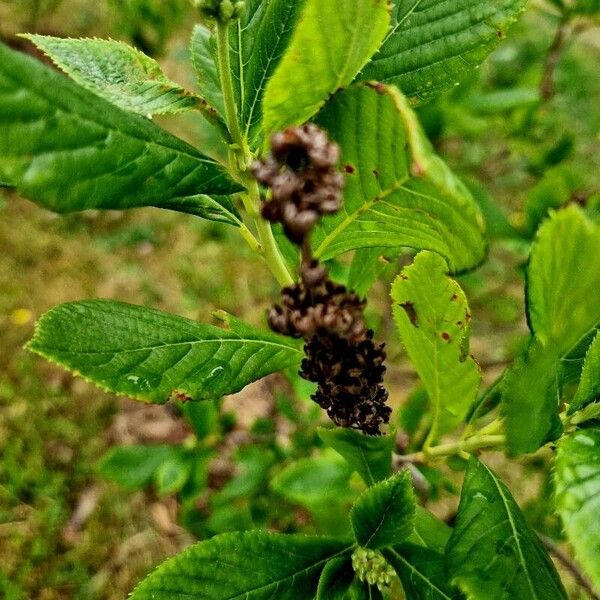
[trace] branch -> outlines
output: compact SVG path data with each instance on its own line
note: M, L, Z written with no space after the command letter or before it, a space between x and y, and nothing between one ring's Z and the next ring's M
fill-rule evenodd
M456 442L437 446L433 446L423 451L408 455L400 455L395 459L400 463L424 463L432 459L457 455L465 453L470 454L482 450L493 449L497 449L504 446L506 439L504 435L475 435L470 438Z

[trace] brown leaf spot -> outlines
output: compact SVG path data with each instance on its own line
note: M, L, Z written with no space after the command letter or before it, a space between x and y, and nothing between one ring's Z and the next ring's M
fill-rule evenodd
M344 166L344 169L345 173L349 174L353 174L355 172L355 168L352 165L348 164Z
M373 89L378 93L384 96L387 92L387 88L383 83L379 82L368 82L367 85Z
M407 315L413 326L418 327L418 318L413 302L408 301L400 304L400 307L403 308Z
M447 342L449 343L451 340L451 336L446 332L442 332L441 335L442 339Z
M170 394L168 400L170 402L178 401L184 403L192 400L192 398L187 394L178 390L173 390Z
M456 301L458 299L458 295L457 294L453 294L451 298L449 299L452 301Z

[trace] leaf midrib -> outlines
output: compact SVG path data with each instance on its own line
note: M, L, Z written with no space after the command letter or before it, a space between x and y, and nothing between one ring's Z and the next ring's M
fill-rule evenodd
M193 340L148 346L119 350L103 350L73 351L54 348L54 351L67 355L91 355L114 354L124 354L142 351L162 349L163 348L168 349L174 347L189 345L193 346L200 344L219 344L221 345L230 343L247 345L251 344L255 344L263 346L272 346L281 349L290 350L302 355L303 351L288 345L273 342L254 339L238 338L217 338L210 340ZM36 350L35 343L41 341L34 338L29 346L32 350Z
M500 485L495 476L485 464L479 463L486 469L496 488L501 499L507 516L507 520L511 528L512 536L515 541L520 561L522 565L527 581L530 590L534 599L539 600L539 598L536 593L521 546L517 529L505 495Z
M443 598L447 600L452 600L452 598L445 593L436 586L429 578L422 573L413 565L409 562L403 557L397 551L390 547L389 552L396 556L405 566L409 568L411 572L418 576L419 580L420 579L439 594Z
M403 188L404 184L410 179L410 175L406 175L404 178L394 183L394 185L377 195L372 199L367 201L363 204L355 211L347 215L343 221L339 224L329 233L324 238L315 252L315 256L318 257L322 255L331 243L361 215L368 211L378 202L383 200L395 192Z
M351 551L356 546L354 544L324 559L318 561L294 573L289 574L285 577L251 589L233 596L229 596L222 600L237 600L242 598L249 600L254 593L266 590L274 586L278 587L280 583L282 583L289 579L293 579L300 576L306 572L319 567L321 564L325 564L330 561ZM197 596L190 596L190 598L194 598Z

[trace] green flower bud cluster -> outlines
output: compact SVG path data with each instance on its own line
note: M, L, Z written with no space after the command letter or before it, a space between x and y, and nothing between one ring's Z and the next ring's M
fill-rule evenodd
M375 585L381 591L390 586L391 581L395 576L395 572L382 555L378 551L363 548L359 548L352 554L352 562L353 570L361 581L366 582L370 585Z
M195 7L199 9L200 13L207 19L215 20L223 24L239 19L245 7L245 2L242 0L191 0Z

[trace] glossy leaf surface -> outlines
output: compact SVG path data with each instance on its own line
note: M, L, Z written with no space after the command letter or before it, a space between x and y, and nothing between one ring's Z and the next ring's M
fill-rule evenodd
M409 536L413 529L416 503L410 475L408 471L404 470L389 479L378 483L361 494L351 510L350 517L357 542L364 548L379 549L401 543Z
M344 553L347 547L344 543L330 538L274 534L261 531L254 531L220 535L195 545L164 563L144 580L131 595L131 600L173 600L178 597L190 600L221 600L237 598L248 600L295 600L314 597L321 572L328 561Z
M36 61L0 44L0 179L12 183L26 197L51 210L62 213L92 209L125 209L143 206L155 206L192 213L206 218L233 224L240 223L228 195L240 189L224 172L219 165L182 141L160 129L143 117L125 112Z
M451 600L459 595L449 587L445 570L444 555L430 549L410 544L405 544L394 548L390 548L383 551L385 558L393 567L400 578L407 597L411 600Z
M415 103L430 100L448 88L454 86L478 67L505 36L506 30L524 9L527 0L457 0L442 2L438 0L394 0L392 28L379 51L359 76L363 80L373 80L396 85Z
M243 132L252 142L259 137L262 123L263 109L263 100L268 83L284 56L306 0L247 0L242 18L231 27L230 37L231 57L231 66L239 120Z
M388 29L390 17L388 0L338 0L334 2L323 2L319 0L305 0L305 4L286 51L266 88L263 109L264 128L267 134L291 125L298 125L310 119L335 91L350 84L360 70L379 47Z
M386 479L391 474L392 466L392 451L396 442L393 435L370 436L349 428L341 428L331 429L319 428L318 433L323 442L340 454L354 470L358 472L367 485L372 485L377 482Z
M552 562L537 536L528 526L518 506L507 488L489 468L472 457L465 476L455 527L447 547L447 568L452 581L472 600L515 600L566 600L567 596Z
M249 383L271 373L299 363L303 352L293 340L258 330L232 319L227 329L206 325L167 313L139 306L103 300L90 300L65 304L55 307L39 320L34 337L27 346L30 350L107 390L151 403L164 403L170 398L199 400L216 398L239 390Z
M329 259L356 248L380 247L396 248L409 247L435 251L446 258L452 272L476 266L484 257L483 221L479 209L470 192L434 152L406 99L395 88L379 85L359 84L337 94L317 117L317 121L342 148L341 167L346 174L343 208L338 215L325 218L312 236L315 254L322 259Z

